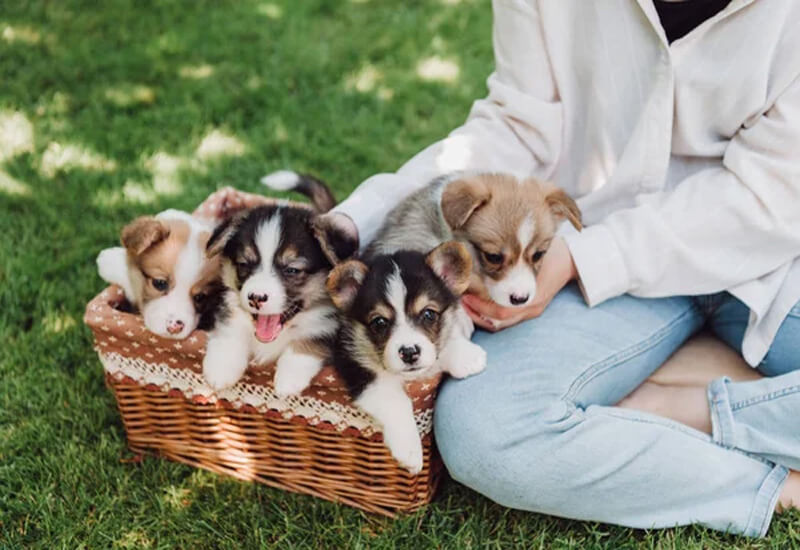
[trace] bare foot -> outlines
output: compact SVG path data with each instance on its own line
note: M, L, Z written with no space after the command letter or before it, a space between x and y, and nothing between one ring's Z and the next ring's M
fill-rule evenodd
M790 471L789 475L780 494L776 509L778 513L791 509L800 509L800 473L794 471Z
M710 412L705 388L694 386L680 386L662 385L652 382L646 381L618 404L619 407L643 411L674 420L708 434L712 431Z

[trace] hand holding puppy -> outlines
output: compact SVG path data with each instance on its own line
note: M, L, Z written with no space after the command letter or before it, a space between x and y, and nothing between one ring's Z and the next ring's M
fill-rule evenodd
M571 281L577 278L577 270L565 240L557 236L553 241L542 261L542 265L537 276L537 285L535 297L530 304L522 307L504 307L490 301L484 300L474 295L466 295L461 299L465 309L475 324L493 333L526 320L539 317L556 294Z

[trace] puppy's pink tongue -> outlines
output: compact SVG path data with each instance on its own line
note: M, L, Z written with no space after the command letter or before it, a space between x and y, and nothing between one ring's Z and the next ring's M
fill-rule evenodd
M263 343L268 343L275 340L282 329L282 325L280 319L280 315L257 315L256 332L256 338Z

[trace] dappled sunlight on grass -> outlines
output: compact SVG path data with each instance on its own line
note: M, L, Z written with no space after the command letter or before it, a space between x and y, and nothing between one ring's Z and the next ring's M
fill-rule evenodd
M50 142L43 154L41 160L40 172L44 177L52 178L60 171L67 171L77 168L91 171L104 172L110 172L116 170L117 166L116 162L86 148L72 144L63 144L56 142Z
M122 197L126 202L133 203L149 204L155 201L159 194L153 187L134 180L126 180L126 181L122 188L121 193ZM179 190L180 186L174 186ZM169 185L173 185L171 181Z
M383 75L381 71L372 65L367 64L347 77L345 81L345 89L350 90L355 90L362 93L370 92L375 89L377 83L383 79Z
M257 75L253 75L248 78L246 83L246 87L251 90L256 90L262 87L264 84L263 80Z
M136 84L125 84L112 87L105 90L104 95L107 100L118 107L127 107L138 104L152 104L155 100L155 93L152 88L144 85Z
M154 154L145 162L145 167L151 171L153 176L152 185L152 191L157 195L177 195L182 189L179 171L190 167L190 161L186 159L161 151ZM129 189L129 193L135 193L135 190L126 184Z
M23 113L16 111L0 111L0 162L10 159L17 155L24 153L33 151L34 143L34 132L33 125Z
M31 193L30 186L14 178L4 171L0 169L0 193L4 193L12 195L28 196Z
M394 92L391 88L380 84L384 80L384 76L381 70L370 64L366 64L356 71L347 76L344 82L344 88L348 91L356 91L364 94L374 92L377 97L382 100L388 100L393 97Z
M70 105L70 96L67 94L59 91L55 91L50 99L40 98L35 111L36 115L41 117L48 116L56 116L65 114L69 111Z
M64 313L51 312L46 313L42 321L42 326L45 332L55 334L60 333L77 326L77 322L75 318L68 314Z
M420 61L417 66L416 71L417 75L423 80L428 81L435 81L449 83L453 83L458 79L460 71L459 65L455 61L434 56Z
M277 120L276 124L275 122L274 139L279 143L283 143L287 142L289 138L289 134L287 129L285 125L282 120Z
M199 80L206 79L213 75L215 71L214 66L207 64L202 64L200 65L185 65L179 68L178 73L183 78Z
M124 533L121 538L115 540L113 544L114 548L128 549L133 550L139 550L145 548L153 548L153 542L144 531L135 529Z
M172 508L177 509L185 508L191 505L192 501L192 491L187 488L172 485L164 488L164 494L162 499L166 504Z
M261 14L271 19L278 19L282 17L283 13L283 9L278 5L274 3L265 3L258 6L257 11Z
M214 129L203 138L194 155L201 160L208 160L225 156L232 156L236 157L241 156L246 152L246 145L236 137L225 133L218 129Z
M2 28L0 35L3 41L12 44L16 42L31 45L37 44L41 41L42 37L40 32L28 26L13 26L0 23L0 28Z

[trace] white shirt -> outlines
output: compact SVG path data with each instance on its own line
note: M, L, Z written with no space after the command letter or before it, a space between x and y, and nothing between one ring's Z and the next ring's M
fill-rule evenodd
M763 359L784 317L800 298L800 124L800 0L732 0L727 8L669 46L651 0L494 0L495 71L488 79L489 97L475 102L465 124L406 163L396 174L380 174L368 179L337 209L354 218L365 244L372 238L389 210L408 194L436 176L454 170L500 171L551 180L577 198L588 228L565 236L578 270L587 303L592 306L624 293L642 297L707 294L728 290L752 310L742 349L744 358L753 366Z

